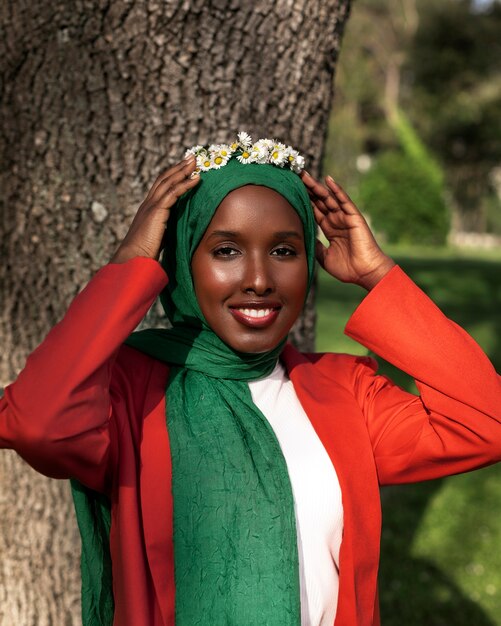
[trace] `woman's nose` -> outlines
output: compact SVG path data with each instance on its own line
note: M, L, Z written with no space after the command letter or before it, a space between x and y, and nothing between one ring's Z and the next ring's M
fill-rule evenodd
M247 293L253 292L257 295L266 295L273 292L274 288L274 282L270 265L270 261L267 254L265 258L260 255L251 255L246 259L245 272L242 288Z

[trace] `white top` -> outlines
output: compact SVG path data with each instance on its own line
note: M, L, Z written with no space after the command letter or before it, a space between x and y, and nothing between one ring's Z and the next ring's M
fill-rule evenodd
M329 457L298 399L292 383L288 377L282 364L278 363L273 372L265 378L250 382L249 386L253 401L269 421L276 435L286 461L294 497L300 573L301 607L301 626L332 626L336 615L339 581L339 553L343 530L343 511L340 486L335 470Z

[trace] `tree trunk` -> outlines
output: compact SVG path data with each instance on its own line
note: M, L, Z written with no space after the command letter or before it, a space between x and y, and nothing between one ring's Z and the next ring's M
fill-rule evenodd
M343 29L349 10L349 0L253 0L185 0L78 0L71 4L6 0L0 7L0 46L2 97L0 104L0 147L3 161L1 179L3 193L0 277L2 287L0 383L12 380L30 352L63 314L73 296L109 258L125 233L137 206L159 171L181 157L185 148L197 143L231 140L240 129L256 137L275 137L299 148L307 157L307 167L314 175L319 173L332 97L332 82ZM0 626L78 624L78 539L70 511L67 484L47 481L33 473L10 452L0 454ZM314 339L313 301L293 335L302 348L312 349ZM154 311L148 323L158 323L158 314Z

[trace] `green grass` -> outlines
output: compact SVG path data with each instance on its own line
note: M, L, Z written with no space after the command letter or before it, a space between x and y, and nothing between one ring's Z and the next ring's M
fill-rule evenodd
M501 626L501 464L475 472L438 481L384 489L383 494L383 524L380 593L383 626ZM461 325L479 342L497 368L501 372L501 251L475 253L444 250L392 249L390 253L409 275L424 289L449 317ZM350 314L365 294L355 286L339 284L322 272L319 276L317 349L350 352L365 354L366 350L343 335L342 330ZM414 389L409 378L383 362L380 369L403 386Z

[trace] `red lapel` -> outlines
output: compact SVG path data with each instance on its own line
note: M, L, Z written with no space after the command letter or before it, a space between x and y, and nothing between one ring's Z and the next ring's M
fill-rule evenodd
M148 561L157 597L165 626L174 626L175 614L175 595L173 537L173 508L171 488L171 479L172 473L169 440L166 426L165 391L168 374L167 368L162 365L154 370L152 383L148 397L150 401L145 413L141 445L141 455L140 484L143 527Z
M340 585L336 624L372 625L375 607L381 519L379 489L373 455L363 415L353 393L346 387L336 382L336 371L343 362L334 355L327 355L315 364L288 344L282 356L299 399L304 409L330 457L341 485L344 513L344 529L340 555Z

